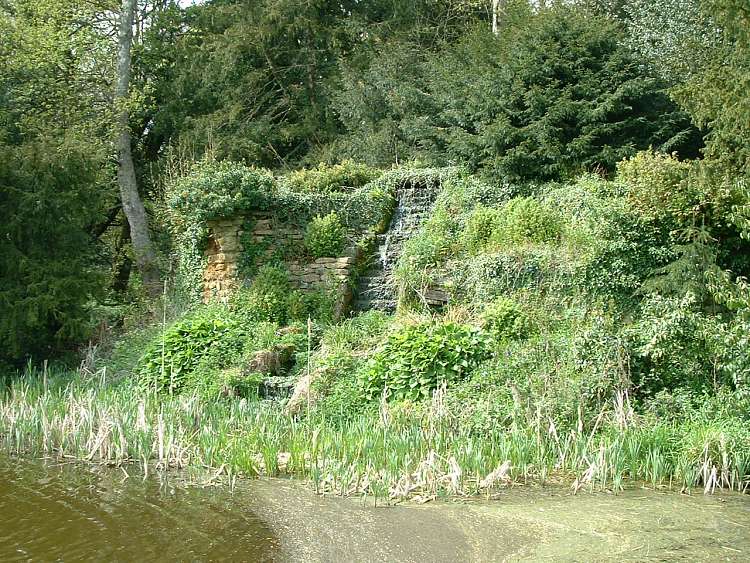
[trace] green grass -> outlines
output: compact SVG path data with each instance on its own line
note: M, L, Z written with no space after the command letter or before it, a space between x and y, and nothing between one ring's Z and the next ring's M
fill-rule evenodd
M570 483L576 489L617 491L640 482L654 487L747 490L750 450L747 430L723 422L633 422L619 428L604 415L592 432L558 432L541 422L522 428L495 428L480 436L460 428L446 415L439 392L429 409L413 409L382 405L380 410L344 421L315 417L299 419L286 415L280 403L240 400L206 402L193 395L159 396L139 391L125 383L109 384L101 377L50 373L45 375L32 369L11 381L0 395L0 447L13 454L64 457L112 465L139 463L144 471L188 467L221 468L232 476L287 475L309 480L317 491L348 495L361 494L390 499L482 494L515 483Z

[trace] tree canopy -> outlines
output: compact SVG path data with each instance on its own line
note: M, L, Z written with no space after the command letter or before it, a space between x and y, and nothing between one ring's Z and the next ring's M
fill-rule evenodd
M726 203L728 221L740 221L743 198L741 184L750 169L750 9L743 0L588 0L538 3L525 0L377 0L371 1L212 0L188 6L174 0L138 0L133 23L132 68L127 91L116 96L120 3L109 0L3 0L0 5L0 135L3 227L1 323L13 359L81 339L94 321L86 311L105 296L110 302L125 303L127 290L139 287L138 252L117 191L118 135L127 131L134 164L136 195L143 201L147 233L153 237L160 265L170 272L171 246L162 217L164 185L200 158L229 159L276 172L351 159L382 168L407 162L423 165L456 165L477 174L492 185L565 180L587 171L612 176L621 160L648 148L698 162L687 183L704 185L699 192ZM740 227L721 225L710 231L722 242Z

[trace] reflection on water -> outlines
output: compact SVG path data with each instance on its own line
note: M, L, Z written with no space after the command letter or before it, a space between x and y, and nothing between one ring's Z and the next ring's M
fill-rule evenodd
M221 487L185 486L184 480L150 478L144 482L138 475L127 478L123 470L91 470L76 464L44 464L0 455L0 561L55 560L75 561L86 560L223 560L274 561L279 544L271 531L249 506L244 506L240 497Z

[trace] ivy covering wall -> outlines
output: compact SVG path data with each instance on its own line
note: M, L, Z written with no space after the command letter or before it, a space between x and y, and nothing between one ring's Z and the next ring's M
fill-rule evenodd
M195 166L191 172L172 184L167 201L178 264L177 289L196 302L201 294L202 273L206 266L206 250L209 244L210 223L226 219L244 218L249 233L254 217L261 215L271 217L274 224L304 230L317 219L335 217L335 226L330 219L322 224L331 224L332 231L343 228L351 244L365 240L369 235L385 228L394 202L392 183L374 181L361 185L363 180L381 175L381 171L346 162L336 167L294 172L294 182L284 177L276 177L269 171L227 161L221 162L205 161ZM255 262L268 249L248 236L241 236L241 263L247 265ZM286 254L305 254L303 248L282 249L270 260L281 261Z

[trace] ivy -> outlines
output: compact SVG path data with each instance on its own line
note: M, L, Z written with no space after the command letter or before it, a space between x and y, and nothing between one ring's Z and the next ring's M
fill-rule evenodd
M273 216L275 222L305 228L316 216L325 216L335 212L344 228L351 233L364 233L376 231L382 228L393 207L393 183L371 182L366 185L346 191L336 191L330 182L324 182L325 191L319 193L312 191L296 192L296 185L274 177L269 171L231 162L204 161L197 164L191 172L174 183L169 191L167 201L178 258L178 285L190 299L197 300L200 294L201 277L205 264L204 252L208 239L208 225L210 221L240 216L248 217L252 212L267 212ZM256 273L258 259L268 248L268 243L260 243L252 239L252 220L248 218L243 225L241 240L243 250L239 266L242 275L250 277ZM370 177L374 174L369 168L366 174L359 169L358 182ZM279 259L286 259L289 249L279 249ZM352 180L347 174L338 174L345 180ZM305 177L300 171L295 178ZM315 186L314 181L306 187Z
M252 218L246 218L242 226L242 233L240 236L240 241L243 251L242 251L238 265L240 275L244 278L249 278L257 275L259 259L269 247L268 241L259 241L253 240L253 233L255 222Z

